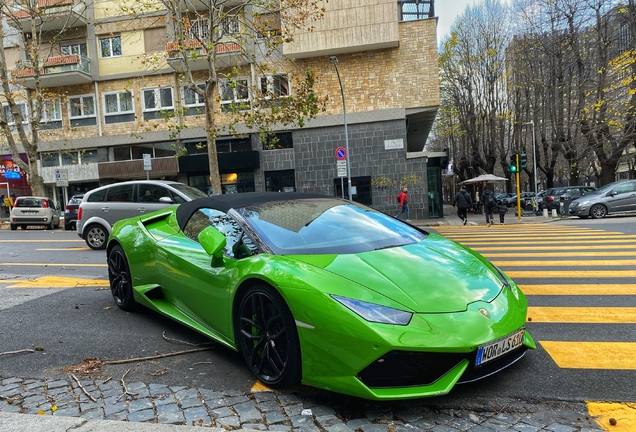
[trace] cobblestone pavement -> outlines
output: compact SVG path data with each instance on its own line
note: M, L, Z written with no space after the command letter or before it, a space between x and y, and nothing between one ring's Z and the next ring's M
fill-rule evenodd
M528 409L503 410L489 410L445 409L415 402L403 403L380 403L369 401L353 401L346 397L337 396L335 404L328 392L302 392L262 391L246 394L235 391L218 391L138 382L126 383L121 380L80 380L81 386L73 379L60 379L50 381L0 377L0 412L79 417L88 420L110 420L218 427L233 430L242 428L269 431L312 432L388 432L417 431L450 432L464 431L483 432L510 430L521 432L549 431L556 432L601 432L595 422L585 414L583 404L567 405L555 403L548 408L533 405L521 404Z

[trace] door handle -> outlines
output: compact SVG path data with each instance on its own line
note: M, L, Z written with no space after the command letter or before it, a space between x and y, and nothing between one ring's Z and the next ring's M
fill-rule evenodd
M109 211L109 207L102 207L102 211L104 212L108 212Z

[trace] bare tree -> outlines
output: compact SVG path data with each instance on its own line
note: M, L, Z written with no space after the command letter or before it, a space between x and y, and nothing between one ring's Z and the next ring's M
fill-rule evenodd
M51 94L43 87L41 78L47 61L52 57L54 44L50 43L57 41L67 32L73 28L74 21L87 5L83 3L73 3L75 8L73 13L55 13L55 7L68 6L68 3L39 0L10 1L0 0L0 12L6 22L17 31L15 42L6 45L7 35L3 24L0 35L5 43L0 48L0 77L5 108L0 111L0 125L13 156L13 162L26 172L32 193L38 195L44 195L44 181L38 171L38 153L40 141L40 128L45 114L55 107L47 103L58 97ZM24 87L24 75L9 72L6 53L7 49L22 49L25 57L22 68L32 80L33 86L29 89ZM26 162L19 157L23 151L26 155ZM55 26L48 25L55 20Z
M204 110L211 188L213 194L222 194L215 139L222 133L237 135L249 130L258 130L263 141L273 146L276 136L270 132L277 127L303 126L306 120L313 118L324 108L324 102L313 93L315 77L312 71L303 67L302 61L296 61L283 55L282 47L293 40L296 31L311 31L313 22L323 17L325 0L306 1L302 0L279 1L274 0L162 0L155 4L138 3L136 9L128 5L122 7L124 12L134 17L143 17L150 13L161 13L168 31L168 62L177 71L185 92L204 102ZM251 74L253 79L250 86L249 80L239 77ZM158 67L163 66L163 60L158 58Z
M483 4L468 8L452 28L450 37L443 41L440 56L440 63L442 88L441 93L442 99L454 107L441 115L447 125L445 133L449 139L457 140L457 145L453 146L455 152L453 158L461 177L477 175L481 172L493 173L498 159L502 168L506 167L505 161L509 152L510 138L510 112L506 86L507 82L507 74L505 56L510 37L508 27L509 15L505 3L495 0L486 0Z

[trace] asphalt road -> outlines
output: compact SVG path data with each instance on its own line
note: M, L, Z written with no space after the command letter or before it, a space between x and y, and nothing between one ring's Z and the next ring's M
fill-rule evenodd
M636 264L624 261L636 258L636 217L596 220L570 220L547 224L527 224L486 227L438 227L439 232L464 243L482 253L504 255L488 257L513 277L522 288L529 291L530 317L537 316L526 325L539 347L509 369L479 382L455 387L451 394L435 399L438 405L470 406L479 401L503 398L512 401L562 400L579 402L585 400L634 401L635 367L624 358L634 349L636 321L626 308L636 308ZM35 352L0 357L0 377L54 378L68 375L63 369L94 357L102 361L138 358L205 347L211 350L153 360L103 366L101 370L92 374L93 378L120 377L129 370L125 380L201 387L223 390L249 391L256 383L238 354L220 345L207 343L205 338L146 309L131 313L122 312L114 305L109 290L103 281L107 279L105 252L89 250L75 232L34 230L0 231L0 244L3 250L0 265L0 352L38 347ZM550 343L577 342L593 361L594 353L605 353L609 360L604 368L568 365L567 345L562 359L546 348ZM571 294L566 288L594 287L591 292ZM596 251L596 256L576 255ZM585 261L598 260L598 265ZM569 316L562 311L574 311Z

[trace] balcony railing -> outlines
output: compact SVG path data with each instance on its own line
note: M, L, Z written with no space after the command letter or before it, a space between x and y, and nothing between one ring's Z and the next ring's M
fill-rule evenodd
M77 55L62 55L48 58L40 70L41 75L60 73L64 72L79 71L90 75L90 60L85 57ZM34 77L34 68L20 63L12 73L12 76L17 77Z
M7 24L19 27L19 30L27 33L32 31L32 26L36 26L38 31L46 31L60 29L66 26L79 27L85 27L88 21L85 16L86 3L76 0L38 0L37 6L32 9L22 6L18 6L3 13L8 17Z
M207 54L207 50L199 40L195 39L184 40L182 44L178 42L168 42L166 45L166 50L168 53L168 59L174 59L180 58L183 56L183 52L188 53L192 57L199 56ZM216 54L223 54L240 53L241 49L240 44L233 42L228 42L226 43L216 44Z

